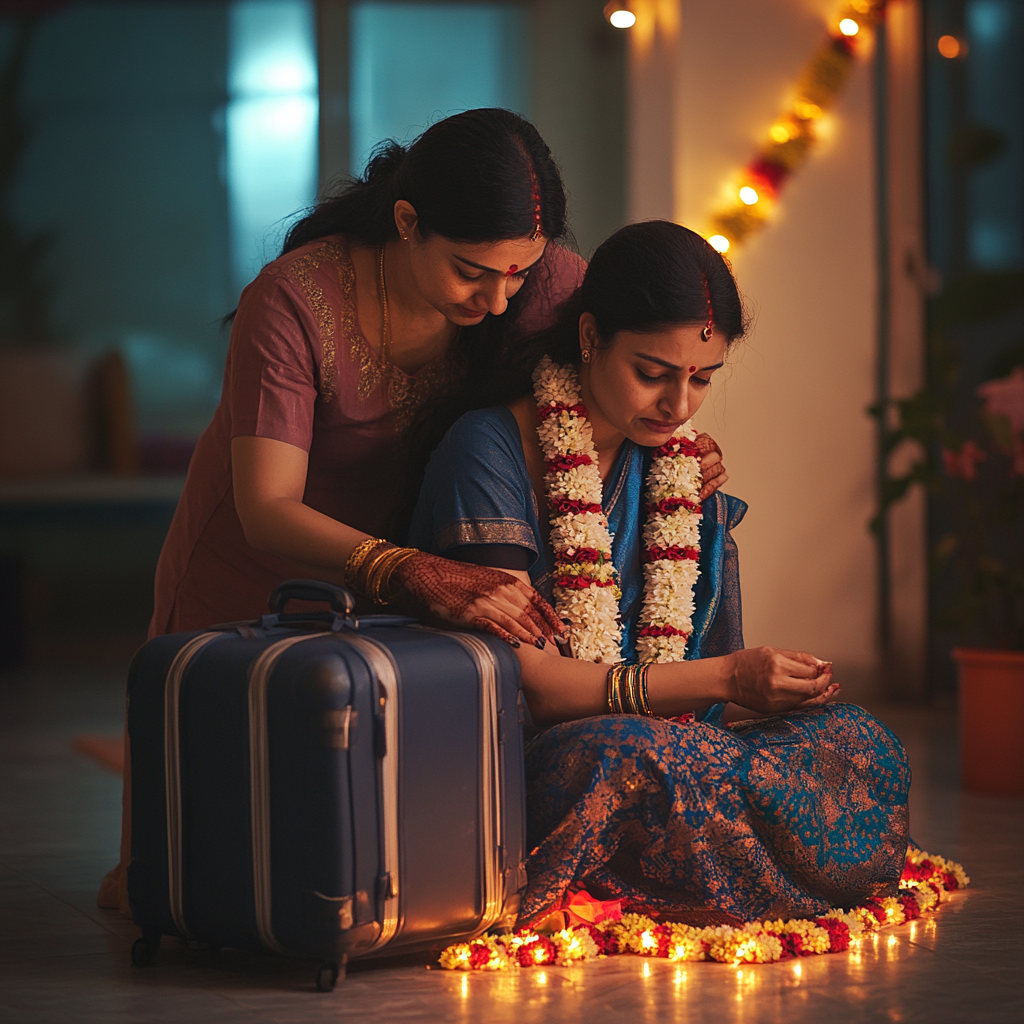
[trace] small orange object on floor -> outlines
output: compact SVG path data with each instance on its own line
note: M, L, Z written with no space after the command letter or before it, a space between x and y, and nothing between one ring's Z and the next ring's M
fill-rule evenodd
M76 737L72 742L73 749L82 754L92 758L106 768L118 775L123 774L125 759L125 741L123 736L109 736L90 734L84 734Z

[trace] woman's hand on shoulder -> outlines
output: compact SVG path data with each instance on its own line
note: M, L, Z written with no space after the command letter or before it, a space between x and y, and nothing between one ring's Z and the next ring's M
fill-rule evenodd
M457 561L421 552L400 564L394 572L406 589L435 615L452 624L485 630L516 647L521 643L533 644L543 638L561 634L564 629L551 607L533 588L506 571Z
M729 478L724 465L721 449L711 436L706 433L699 433L695 439L695 443L699 453L703 483L699 498L703 502L725 484Z
M761 647L739 651L729 656L731 664L729 674L731 703L765 714L777 714L820 705L834 698L840 686L832 681L832 667L830 662L824 662L805 652L797 652L769 647Z

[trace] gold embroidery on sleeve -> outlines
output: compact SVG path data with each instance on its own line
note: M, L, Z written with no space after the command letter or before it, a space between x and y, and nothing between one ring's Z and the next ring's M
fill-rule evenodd
M334 313L330 304L325 298L322 289L313 278L312 272L318 269L323 262L328 261L340 265L347 257L344 245L333 241L324 243L295 260L288 268L287 272L302 288L307 302L317 321L322 349L320 380L320 394L325 402L330 402L336 394L335 329Z

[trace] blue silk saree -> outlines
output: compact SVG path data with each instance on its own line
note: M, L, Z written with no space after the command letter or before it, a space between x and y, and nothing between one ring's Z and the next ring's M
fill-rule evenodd
M723 704L701 710L688 722L630 716L599 716L561 724L534 734L526 744L530 858L519 924L537 924L579 887L602 899L623 899L625 908L697 925L820 915L831 907L852 907L871 897L896 895L908 841L909 766L901 744L887 728L856 705L834 703L819 708L727 726L722 724ZM516 420L506 408L470 412L453 426L431 458L412 524L410 545L455 558L463 545L513 545L531 552L533 585L550 600L553 558L543 536ZM718 493L704 503L694 631L687 648L688 659L725 655L743 647L737 549L730 533L747 510L740 500ZM614 539L612 556L620 575L624 660L635 661L636 624L643 594L640 548L644 484L650 451L626 441L604 486L604 507Z

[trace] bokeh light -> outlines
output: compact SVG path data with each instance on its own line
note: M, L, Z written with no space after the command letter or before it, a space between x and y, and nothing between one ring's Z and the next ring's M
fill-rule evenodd
M718 252L724 254L729 250L730 246L729 239L719 233L708 237L709 244Z
M845 18L840 21L839 26L840 32L847 37L852 37L858 34L860 27L856 21L850 18Z
M620 29L626 29L632 27L636 22L636 16L630 11L623 8L616 7L607 14L608 21L614 27Z
M961 51L961 45L959 40L955 37L951 35L944 35L939 38L937 45L938 50L941 56L948 59L953 59L960 55Z
M753 205L757 203L759 199L759 195L755 189L749 186L744 186L739 191L739 197L745 205Z

